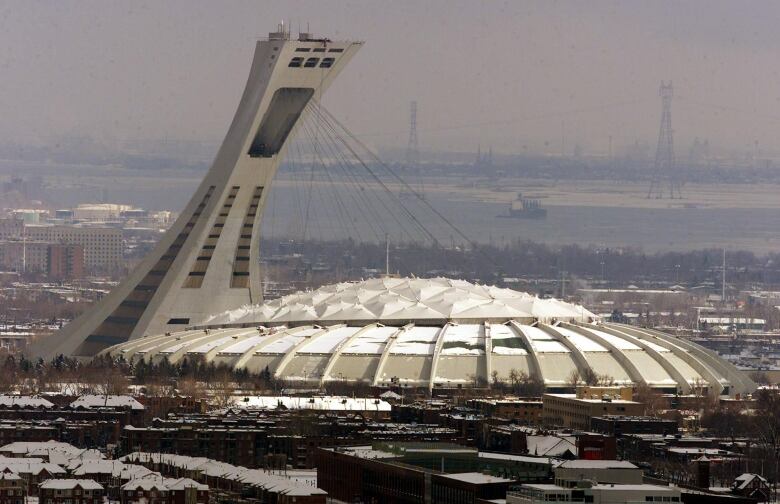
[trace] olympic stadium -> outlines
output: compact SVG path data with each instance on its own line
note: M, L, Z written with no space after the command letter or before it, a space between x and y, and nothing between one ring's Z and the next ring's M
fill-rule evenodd
M698 345L657 331L607 323L580 306L511 290L449 279L383 278L333 285L264 302L260 256L261 224L276 173L296 131L312 133L301 121L308 116L321 134L309 135L343 147L358 158L379 159L320 104L323 93L362 46L362 42L338 41L301 32L296 39L282 24L264 40L257 41L245 88L232 122L211 167L178 218L153 249L116 288L54 336L28 349L31 356L49 359L63 354L86 359L99 355L123 356L127 361L179 364L190 358L256 373L267 371L277 378L315 387L334 382L433 389L478 386L526 375L551 390L571 388L577 373L618 384L646 385L662 391L686 393L705 388L720 395L752 392L756 385L730 364ZM435 243L439 241L396 195L391 202L401 207L400 215ZM460 230L418 194L418 203L444 227L469 242ZM390 194L396 194L372 171L373 179ZM397 176L390 179L415 194L412 188Z
M664 392L690 393L694 388L704 388L720 394L751 393L756 385L733 366L698 345L658 331L604 322L581 306L511 290L444 278L427 279L387 277L356 282L335 284L210 316L203 325L181 331L143 337L108 348L102 353L132 361L181 363L189 358L257 373L267 370L278 378L313 386L335 382L364 383L379 387L396 385L429 389L471 387L497 380L508 382L511 376L523 373L541 381L549 391L570 387L573 372L607 377L613 384L646 385Z

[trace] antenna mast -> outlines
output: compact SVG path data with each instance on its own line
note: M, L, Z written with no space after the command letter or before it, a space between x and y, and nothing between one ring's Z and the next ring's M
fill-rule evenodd
M726 274L726 250L724 247L722 255L722 276L721 303L725 303L725 296Z
M419 164L419 143L417 129L417 101L410 101L410 118L409 135L405 161L407 170L415 170L417 178L417 186L416 190L419 197L424 198L424 187L421 170Z
M673 88L671 80L668 84L661 83L659 90L662 104L662 110L658 141L654 165L653 178L646 198L664 199L663 181L668 181L670 199L682 199L679 176L676 170L673 145L673 133L671 119L671 106L673 94Z

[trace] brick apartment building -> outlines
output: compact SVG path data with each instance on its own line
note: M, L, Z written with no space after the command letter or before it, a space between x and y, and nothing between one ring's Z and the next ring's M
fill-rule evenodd
M48 246L47 255L47 269L48 277L53 280L59 280L76 279L84 277L85 272L84 255L84 250L81 245L71 244L52 244Z
M644 404L631 400L632 392L629 387L577 387L577 394L544 394L542 398L543 405L542 418L544 423L555 426L585 430L590 430L592 418L609 415L614 416L639 416L644 414Z
M91 271L112 271L121 267L123 255L123 241L122 230L117 228L94 227L57 226L35 225L33 226L25 226L23 233L27 240L43 242L54 244L68 244L82 247L84 255L84 266Z
M669 435L676 434L678 430L678 426L677 421L659 418L643 416L610 416L609 415L591 418L591 428L596 432L614 435L618 437L629 434L648 434Z
M524 424L531 425L535 425L539 423L542 415L543 404L541 400L534 398L506 398L504 399L475 399L467 401L467 406L476 410L488 417L505 419Z
M63 280L84 277L84 250L82 246L75 244L53 243L41 241L15 241L0 241L0 268L10 271L47 274L53 280Z
M26 495L26 490L25 483L20 475L10 472L0 472L0 504L24 504Z

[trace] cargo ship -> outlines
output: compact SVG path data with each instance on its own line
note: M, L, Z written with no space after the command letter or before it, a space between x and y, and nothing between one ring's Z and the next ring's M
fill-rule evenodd
M509 207L508 214L499 215L498 217L507 218L540 219L545 219L547 215L547 210L542 208L540 200L523 198L522 193L518 193L517 199L510 203Z

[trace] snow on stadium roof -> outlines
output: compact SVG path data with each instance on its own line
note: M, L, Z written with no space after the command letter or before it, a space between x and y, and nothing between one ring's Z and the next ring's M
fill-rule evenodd
M503 320L518 319L550 321L563 319L568 320L588 321L598 318L583 307L553 299L542 299L530 294L499 287L474 284L466 281L443 278L402 278L384 277L357 282L350 282L327 285L315 290L296 293L258 305L248 306L215 315L205 320L204 325L278 324L339 321Z

